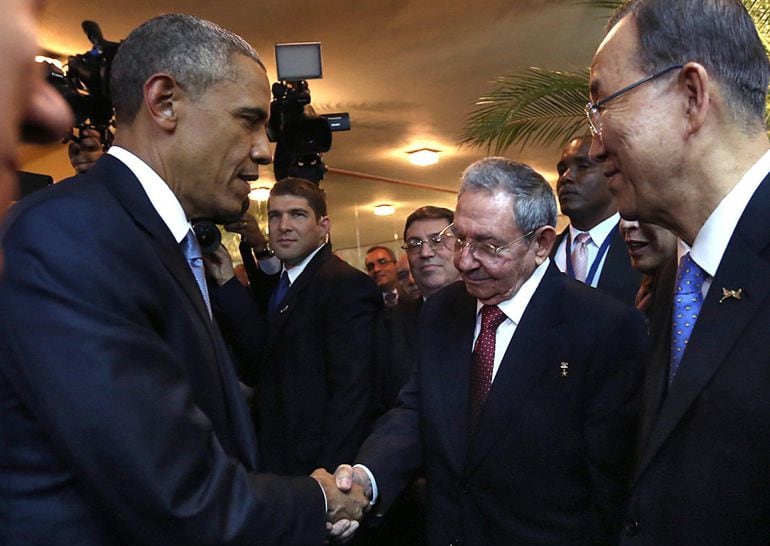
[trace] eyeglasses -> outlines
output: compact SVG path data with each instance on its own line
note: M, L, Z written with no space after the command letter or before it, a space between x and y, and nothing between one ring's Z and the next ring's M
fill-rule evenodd
M440 233L432 236L427 240L424 240L416 238L411 238L405 242L405 244L401 246L402 249L411 254L417 254L421 252L423 245L427 244L431 249L436 250L443 247L443 240Z
M673 70L682 68L684 65L673 65L654 74L649 75L596 102L590 102L586 105L584 110L593 136L601 136L602 130L600 113L602 108L612 101L634 89L663 75Z
M534 229L512 241L501 246L497 246L487 243L467 240L456 235L453 230L453 224L449 224L439 235L445 247L456 254L461 254L464 249L467 248L472 257L480 261L489 263L499 260L502 252L533 234L538 228Z
M366 262L365 264L367 271L371 272L375 268L375 264L381 266L385 266L390 263L396 263L395 260L384 258L380 258L372 262Z

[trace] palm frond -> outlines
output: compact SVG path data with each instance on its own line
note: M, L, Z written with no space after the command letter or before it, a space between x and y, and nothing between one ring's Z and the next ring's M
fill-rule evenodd
M523 148L528 144L538 145L565 144L571 137L587 132L584 108L588 94L588 69L576 72L553 71L533 67L521 73L502 75L495 80L497 87L487 96L481 97L477 102L478 108L467 116L466 124L460 136L460 144L472 147L484 147L499 154L516 143Z

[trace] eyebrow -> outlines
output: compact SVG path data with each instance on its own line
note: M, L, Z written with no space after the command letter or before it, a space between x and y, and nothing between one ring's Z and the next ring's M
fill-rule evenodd
M241 107L236 109L234 113L238 116L247 117L252 119L261 120L267 119L268 115L267 111L262 108L256 107Z

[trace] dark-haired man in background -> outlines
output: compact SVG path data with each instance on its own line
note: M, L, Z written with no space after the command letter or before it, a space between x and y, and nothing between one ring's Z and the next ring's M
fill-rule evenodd
M632 268L626 248L618 229L620 217L600 162L589 157L591 136L574 138L564 147L557 169L559 176L557 183L557 193L561 210L570 220L570 225L558 236L552 256L557 267L569 276L606 292L627 305L633 305L641 280L641 275Z
M398 302L398 293L396 285L396 257L393 251L387 247L378 245L368 249L365 256L365 266L368 273L372 278L380 289L385 306L388 308L394 307Z
M625 3L609 23L607 35L594 56L590 78L591 100L586 109L594 136L591 154L601 161L623 217L658 224L680 237L679 264L659 281L651 318L653 354L647 375L640 444L621 545L766 545L770 536L770 412L770 353L766 347L770 323L770 159L764 116L770 64L751 17L740 0L641 0Z
M255 419L263 467L278 474L303 475L320 466L331 470L354 455L370 426L373 409L375 372L374 355L375 322L383 301L376 286L369 277L333 255L329 240L330 225L324 192L307 180L288 178L274 184L268 201L269 245L283 265L280 275L258 274L256 281L267 285L267 309L251 298L251 293L234 280L231 268L224 271L210 268L220 286L213 296L222 312L220 317L239 358L243 381L255 387ZM267 317L266 335L263 340L258 329ZM225 250L218 254L226 264L229 260Z

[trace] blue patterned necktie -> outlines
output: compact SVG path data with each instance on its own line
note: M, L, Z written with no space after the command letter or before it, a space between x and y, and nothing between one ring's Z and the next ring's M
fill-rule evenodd
M692 260L689 252L682 256L677 273L677 280L674 299L672 322L671 352L669 376L669 384L672 382L677 372L703 302L702 287L707 274Z
M210 316L212 316L210 303L205 276L204 264L199 243L193 231L189 230L187 234L180 244L189 266L191 269L207 308Z
M290 284L287 271L284 270L280 278L278 285L271 295L269 302L269 309L270 313L274 313L278 308L282 302L290 286Z

